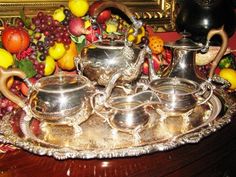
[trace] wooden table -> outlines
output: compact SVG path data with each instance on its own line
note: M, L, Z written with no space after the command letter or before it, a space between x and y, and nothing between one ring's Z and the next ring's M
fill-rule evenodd
M18 150L0 155L0 177L65 177L69 176L84 177L127 177L157 177L161 176L176 177L232 177L236 176L236 114L232 117L232 121L226 126L195 144L187 144L169 151L161 152L135 157L111 159L101 159L83 160L79 159L73 160L72 159L60 161L51 157L34 155L23 150Z

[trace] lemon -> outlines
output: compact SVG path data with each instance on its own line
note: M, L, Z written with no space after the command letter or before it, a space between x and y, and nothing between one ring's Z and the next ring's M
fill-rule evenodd
M85 15L87 12L89 8L89 4L87 0L69 0L68 6L72 13L74 15L78 17L82 17L85 16Z
M50 56L54 59L56 60L59 59L64 56L64 55L66 51L66 49L63 43L57 43L57 42L52 46L50 47L48 51Z
M118 23L112 21L108 21L107 23L106 21L106 32L111 33L117 32L118 27Z
M9 68L8 67L13 65L14 63L14 59L11 53L4 49L0 48L0 66L4 68L5 69Z
M91 26L91 24L90 20L86 20L84 26L85 26L85 30L86 29Z
M232 90L236 89L236 70L229 68L225 68L221 70L219 74L219 76L228 81L228 83L229 81L231 85L229 89L234 89Z
M64 8L62 7L57 9L56 9L53 14L53 19L58 21L61 22L65 19L66 15L65 17L64 10Z
M139 44L141 42L141 38L145 36L145 30L143 26L139 29L138 28L138 33L135 37L134 34L133 36L134 30L132 27L128 32L128 39L127 37L128 41L136 43L134 44Z
M51 56L47 56L44 62L45 62L44 75L46 76L51 75L54 71L56 67L56 63L52 57Z

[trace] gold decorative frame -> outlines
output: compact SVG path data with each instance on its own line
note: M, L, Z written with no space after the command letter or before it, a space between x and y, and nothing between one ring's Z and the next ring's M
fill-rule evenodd
M144 23L151 25L155 30L160 32L163 31L174 31L175 29L176 4L176 0L128 0L124 1L118 0L114 0L119 2L121 2L128 6L132 11L138 19L142 19ZM69 0L39 0L35 1L31 0L0 0L0 14L1 22L0 26L2 26L4 21L9 20L13 17L19 16L19 11L24 8L26 15L32 15L37 13L37 11L42 11L50 13L61 5L67 6ZM92 0L89 1L92 3Z

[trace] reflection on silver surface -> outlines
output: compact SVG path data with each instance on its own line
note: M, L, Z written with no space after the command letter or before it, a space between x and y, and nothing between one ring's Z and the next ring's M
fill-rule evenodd
M19 109L16 113L5 116L0 123L0 129L3 131L4 135L0 135L0 141L4 143L10 143L36 154L52 156L57 159L78 158L88 159L93 158L108 158L132 156L136 156L144 154L148 154L157 151L165 151L187 143L197 143L204 137L214 132L226 124L230 122L232 115L236 110L236 103L229 98L214 96L206 103L195 108L189 117L189 121L184 121L183 118L176 116L169 116L164 121L160 121L160 115L153 111L156 117L153 126L145 128L140 134L141 139L138 143L133 141L133 136L127 133L114 130L98 116L93 115L85 122L80 125L83 130L83 134L79 136L75 135L73 128L66 125L59 124L41 123L41 130L40 134L35 134L34 137L27 139L23 136L13 132L9 119L14 120L16 116L24 120L24 112ZM222 107L223 105L228 106L228 108Z

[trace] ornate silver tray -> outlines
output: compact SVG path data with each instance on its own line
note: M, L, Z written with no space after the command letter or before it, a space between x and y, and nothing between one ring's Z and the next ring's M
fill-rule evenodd
M133 135L112 129L102 118L96 115L93 115L85 122L81 126L83 132L79 137L74 133L73 128L66 125L59 125L43 122L37 124L39 129L35 131L35 122L33 121L28 124L26 128L30 129L30 137L26 137L19 128L19 124L24 120L25 115L24 111L20 109L4 117L0 122L0 127L1 133L0 138L0 142L11 144L38 155L45 155L52 156L57 159L80 158L84 159L99 158L109 158L133 156L138 156L151 153L158 151L163 151L175 148L181 145L198 142L203 138L216 131L225 125L230 122L233 114L236 110L236 102L230 98L222 92L222 93L215 92L212 98L206 103L200 106L197 106L189 116L188 122L181 117L177 116L171 116L163 121L160 121L160 115L156 114L156 119L152 126L145 128L140 134L141 139L139 141L135 141Z

